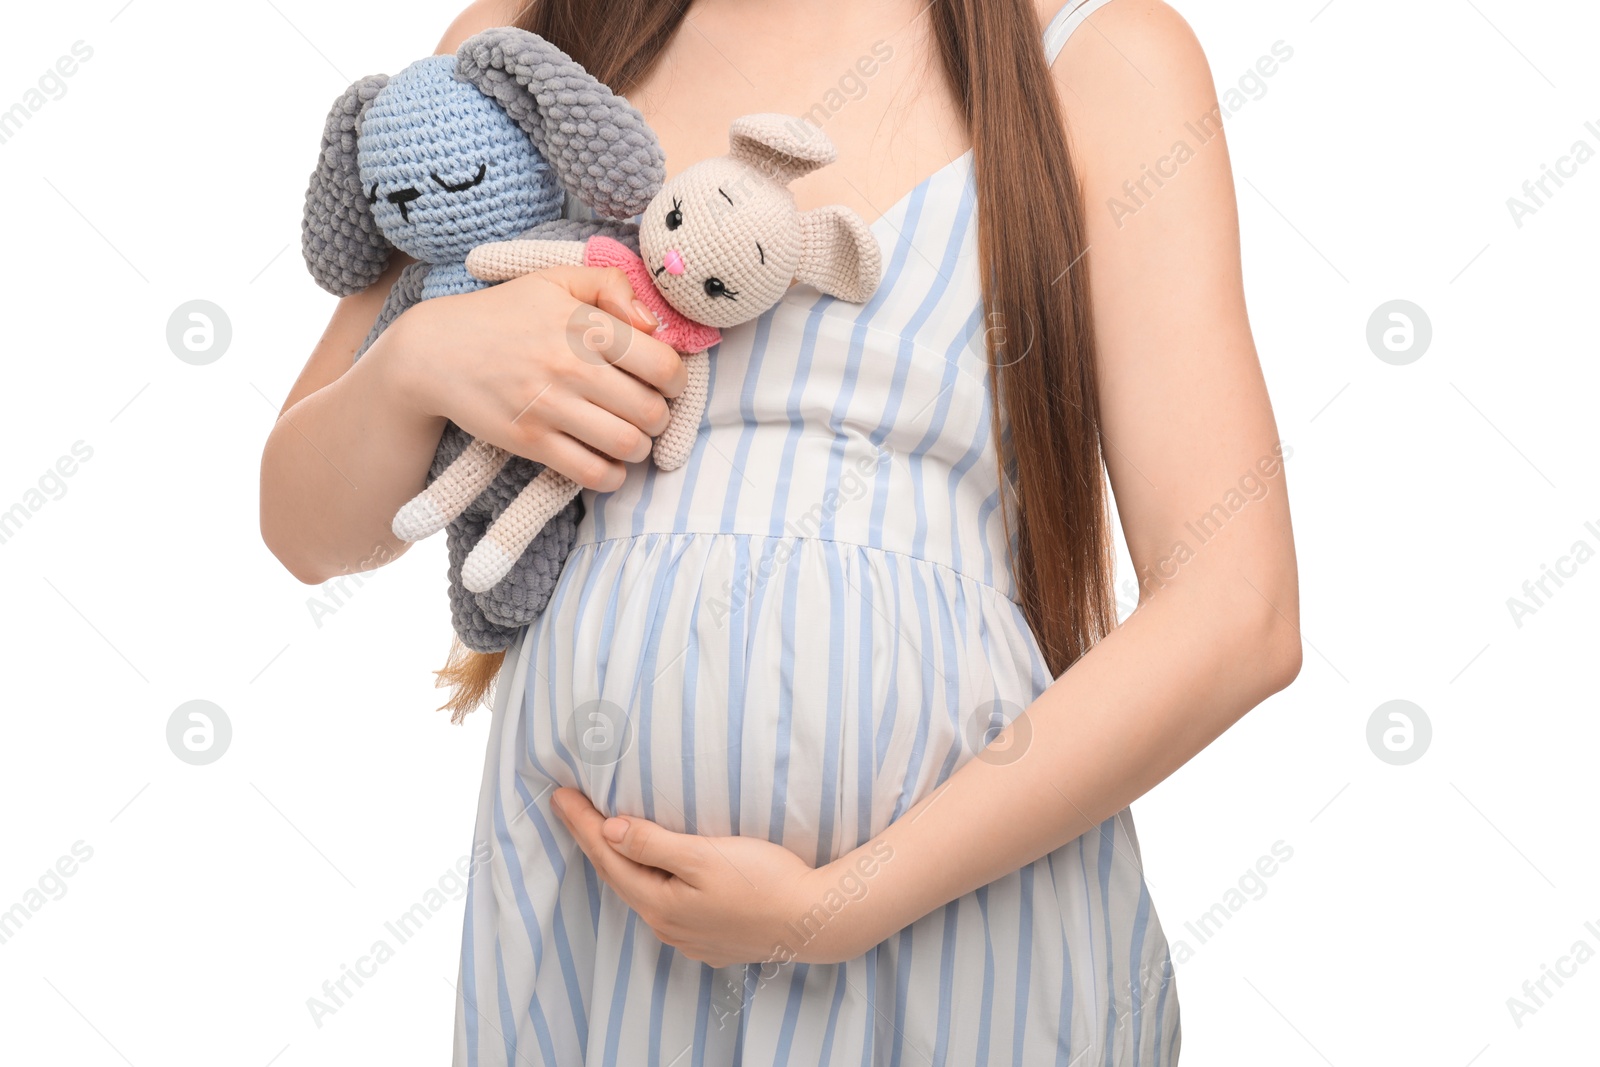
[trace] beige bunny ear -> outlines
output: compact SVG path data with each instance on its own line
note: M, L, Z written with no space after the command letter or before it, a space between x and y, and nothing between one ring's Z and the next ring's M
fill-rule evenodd
M785 185L794 179L836 160L836 150L830 139L817 127L797 117L771 113L750 115L735 119L730 130L730 158L754 166L765 176Z
M802 251L796 277L825 293L843 300L858 303L868 300L877 288L882 272L881 251L877 240L866 223L853 211L840 205L830 205L801 213Z

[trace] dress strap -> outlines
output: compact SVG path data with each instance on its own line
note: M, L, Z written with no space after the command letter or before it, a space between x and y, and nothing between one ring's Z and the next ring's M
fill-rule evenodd
M1111 0L1067 0L1051 20L1043 33L1043 44L1047 65L1053 64L1069 37L1096 11Z

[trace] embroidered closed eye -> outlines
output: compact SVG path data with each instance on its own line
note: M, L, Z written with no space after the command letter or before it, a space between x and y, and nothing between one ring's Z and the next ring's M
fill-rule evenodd
M437 172L431 174L433 181L446 191L452 193L464 192L480 184L486 176L486 164L481 162L474 177L462 183L450 183L441 178Z

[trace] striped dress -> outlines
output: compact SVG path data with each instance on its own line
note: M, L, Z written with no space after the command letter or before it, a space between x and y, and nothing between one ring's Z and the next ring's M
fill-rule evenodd
M1141 873L1137 840L1127 810L1052 854L940 908L847 963L711 967L676 954L603 883L548 805L555 787L578 786L604 814L639 814L676 831L766 837L819 866L872 838L963 764L1053 680L1021 611L1008 562L977 269L971 152L926 178L872 226L885 251L885 278L869 304L846 304L799 285L758 321L726 331L714 355L710 398L692 458L675 473L635 464L619 491L587 497L588 512L548 610L526 633L499 680L478 819L465 923L455 1037L457 1067L699 1067L703 1065L1169 1065L1178 1059L1179 1015L1167 945ZM1044 38L1051 59L1099 0L1058 14Z

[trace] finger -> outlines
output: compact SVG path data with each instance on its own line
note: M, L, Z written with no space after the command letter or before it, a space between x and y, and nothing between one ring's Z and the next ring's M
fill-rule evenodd
M594 451L578 440L564 433L556 432L539 439L539 456L527 456L514 448L508 449L551 468L581 486L596 492L612 492L620 488L626 477L626 468L623 463Z
M564 819L569 819L569 812L575 813L587 809L593 811L598 815L598 810L581 790L571 786L561 786L552 792L552 801L553 805Z
M621 369L667 396L674 396L681 392L687 379L682 357L669 345L629 325L627 321L604 308L579 305L568 322L567 339L570 350L582 360L594 367L609 367Z
M561 787L553 796L553 804L576 835L582 831L587 841L591 836L633 863L671 873L687 880L686 875L703 873L707 866L707 850L712 846L699 835L672 832L647 819L626 816L605 818L581 792L570 787Z
M650 435L638 427L591 403L577 405L559 416L558 428L603 455L625 462L639 462L649 457L653 442Z
M670 346L646 334L635 331L626 350L613 360L612 364L653 387L664 396L675 397L681 394L687 382L687 373L682 356Z
M694 886L707 867L706 850L711 846L702 837L669 831L648 820L631 817L614 817L603 821L601 828L602 836L615 850L634 862L667 871Z
M627 277L619 268L564 267L551 268L542 272L542 276L559 285L580 302L602 310L646 333L654 331L660 324L654 315L638 301Z
M637 300L627 276L618 268L557 267L541 275L564 288L573 297L618 321L607 322L604 318L578 314L569 325L575 347L581 356L591 352L610 364L621 367L667 396L677 396L687 380L680 355L668 345L651 336L660 324L652 312Z
M664 871L635 862L617 852L602 836L602 825L606 820L581 793L569 787L562 787L552 798L552 804L581 848L601 875L636 912L656 903L663 884L673 876Z
M602 880L623 896L624 901L632 907L633 903L623 892L622 887L614 882L610 867L617 859L613 850L608 849L603 841L591 832L586 832L583 826L567 815L558 804L552 804L553 809L561 819L576 843Z
M609 879L607 865L613 860L614 850L608 848L598 832L598 827L604 820L584 795L570 787L562 787L552 795L551 807L598 871Z
M652 437L665 431L670 421L670 409L661 393L628 373L607 366L583 376L577 384L579 395L631 424Z

